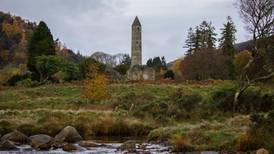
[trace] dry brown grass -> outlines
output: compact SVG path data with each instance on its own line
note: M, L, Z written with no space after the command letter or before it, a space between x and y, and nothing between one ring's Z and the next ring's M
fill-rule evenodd
M172 137L170 140L170 144L171 142L173 152L189 152L193 150L193 148L191 144L191 140L183 135L177 135L177 134L173 136Z
M256 137L249 133L246 133L242 135L237 139L235 146L235 149L238 151L244 151L255 150L259 148L260 146L259 142L256 139Z

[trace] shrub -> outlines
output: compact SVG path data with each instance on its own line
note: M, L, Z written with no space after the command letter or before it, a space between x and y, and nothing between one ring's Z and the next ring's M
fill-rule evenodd
M270 110L274 109L274 95L273 91L264 91L259 88L255 87L249 87L251 88L247 89L239 99L239 102L236 107L236 111L241 113L262 112L266 112ZM228 86L224 86L219 89L215 90L212 95L212 102L213 106L218 108L225 112L233 111L233 105L234 95L236 91L236 87L232 85L226 85Z
M107 77L106 76L102 74L98 74L97 72L98 68L97 69L96 66L93 68L93 72L90 72L87 79L85 81L85 86L82 93L83 93L83 95L86 99L94 102L95 101L102 100L106 99L110 97L110 94L107 87L108 81Z
M24 80L29 79L31 78L31 74L27 73L29 74L20 75L20 74L15 75L8 79L10 80L7 81L7 85L10 86L14 86L19 82Z
M202 100L202 96L198 93L190 91L189 90L180 88L172 94L170 95L170 99L174 106L175 104L179 109L183 110L188 111L194 110L199 104Z
M251 134L249 133L247 133L242 135L236 140L235 149L239 151L243 151L256 150L262 146L260 145L259 141L256 141L255 137Z
M2 120L1 122L0 120L0 134L4 135L5 134L10 132L14 130L14 127L12 123L6 120Z
M238 75L240 74L242 70L248 62L251 57L251 52L250 52L246 50L244 51L243 51L235 55L234 64L235 64L236 72Z
M172 146L172 151L175 152L189 152L194 150L193 146L191 145L190 138L189 140L186 136L182 135L176 134L172 136L170 140L170 142Z
M106 67L107 66L99 62L92 58L88 58L84 60L83 60L80 65L80 70L82 79L83 78L87 78L89 77L92 70L90 69L93 69L95 66L97 69L97 73L103 73Z
M166 73L164 74L164 78L167 79L174 79L175 77L175 73L171 70L170 70L166 71Z
M80 70L78 65L72 62L66 60L60 57L56 56L38 56L36 59L35 67L38 72L39 72L40 80L41 81L50 80L54 81L54 77L56 77L56 73L60 72L60 71L64 73L66 75L63 75L65 81L69 81L79 79L80 75Z
M266 147L264 148L271 150L269 151L274 151L274 136L273 132L274 126L274 110L266 114L252 114L251 117L252 122L251 129L248 133L253 135L252 136L252 137L255 141L255 143L259 144L260 147Z
M42 83L37 82L39 81L33 81L29 78L26 79L21 81L20 81L16 83L16 86L28 88L29 87L36 87L42 84Z
M238 107L240 111L248 113L253 112L267 112L274 109L274 91L266 91L259 88L254 87L250 87L252 88L247 89L243 95L239 100L239 107Z
M53 79L55 82L62 83L68 78L68 74L62 71L59 71L53 75Z
M151 131L148 135L148 141L152 141L163 142L168 141L168 139L169 139L171 135L175 133L175 130L171 128L167 128L169 127L165 128L158 128Z
M0 71L0 84L3 85L7 85L7 81L12 77L16 75L19 75L20 74L20 70L18 68L12 67L7 67L1 70Z
M213 105L214 109L215 107L225 112L228 112L233 110L233 103L234 95L236 91L236 87L233 85L225 85L219 88L214 91L213 90L212 97L212 102L211 104Z

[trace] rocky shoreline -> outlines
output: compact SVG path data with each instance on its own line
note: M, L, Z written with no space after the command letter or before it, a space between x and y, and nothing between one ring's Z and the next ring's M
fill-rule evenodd
M49 136L45 134L40 134L34 135L29 137L22 133L16 130L5 135L1 137L0 144L0 154L5 153L21 154L29 153L31 154L36 153L40 154L49 153L59 154L72 152L75 153L121 153L136 153L149 154L154 153L161 154L172 153L172 149L169 145L165 144L165 145L160 144L146 143L131 140L121 143L103 143L97 142L90 140L84 140L74 127L68 126L60 131L54 138ZM228 154L245 154L238 152L223 152L207 151L202 152L188 152L188 154L217 154L221 153ZM269 154L268 150L262 149L252 152L247 152L250 154Z
M125 153L129 152L138 153L166 153L170 152L170 147L166 146L163 146L155 144L143 143L138 143L134 141L129 141L122 143L100 143L90 140L83 140L83 139L74 127L68 126L60 131L54 138L49 136L45 134L40 134L34 135L29 137L22 133L16 130L5 135L1 137L0 146L0 153L64 153L68 152L79 153Z

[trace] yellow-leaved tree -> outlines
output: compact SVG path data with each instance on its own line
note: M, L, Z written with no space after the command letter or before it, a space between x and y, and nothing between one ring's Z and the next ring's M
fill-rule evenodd
M86 79L84 82L83 96L87 99L87 102L90 101L92 102L106 99L110 98L110 94L108 90L108 80L106 76L98 71L98 67L96 64L92 64L89 68L88 74Z
M252 53L246 50L244 51L243 51L235 55L234 64L235 64L236 72L238 75L239 75L241 71L242 71L249 61L252 55L250 54Z
M173 69L171 70L175 73L178 78L183 78L182 69L182 61L184 60L180 59L177 59L173 64L171 69Z

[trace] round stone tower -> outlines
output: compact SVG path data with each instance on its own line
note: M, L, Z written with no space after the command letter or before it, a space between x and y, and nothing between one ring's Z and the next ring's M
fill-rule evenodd
M136 17L132 25L132 49L131 54L132 58L131 63L131 67L135 66L136 65L142 65L142 33L141 24L138 18L139 17Z
M132 39L131 62L131 66L127 72L127 79L130 80L155 80L155 70L152 68L146 66L142 66L142 33L141 24L138 18L139 17L136 17L132 25Z

